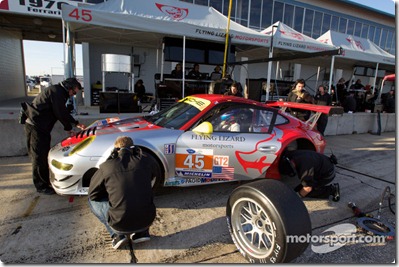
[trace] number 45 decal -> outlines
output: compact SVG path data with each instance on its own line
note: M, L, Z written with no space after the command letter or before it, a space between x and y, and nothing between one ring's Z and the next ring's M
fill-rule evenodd
M77 20L82 20L86 22L88 22L92 20L91 10L87 10L85 9L79 10L78 8L74 8L68 15L69 17L74 18Z
M184 161L184 165L190 169L194 169L192 168L195 167L195 169L203 169L205 165L204 160L204 155L201 155L189 154Z

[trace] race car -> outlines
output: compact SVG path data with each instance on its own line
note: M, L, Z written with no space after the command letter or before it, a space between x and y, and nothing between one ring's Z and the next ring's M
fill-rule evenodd
M122 119L112 118L96 121L75 136L66 138L51 148L48 159L51 172L51 182L54 189L59 195L87 195L91 178L101 164L108 159L114 147L114 142L118 136L128 136L132 138L135 146L140 147L145 155L153 161L153 167L150 171L154 190L161 187L176 186L182 187L245 180L252 180L264 178L279 179L278 164L281 153L288 147L292 149L309 149L323 153L326 144L324 138L314 127L318 117L322 113L330 114L332 107L282 102L263 103L239 97L210 94L186 96L168 108L152 115ZM284 112L284 108L300 107L314 111L314 115L307 122L303 122Z

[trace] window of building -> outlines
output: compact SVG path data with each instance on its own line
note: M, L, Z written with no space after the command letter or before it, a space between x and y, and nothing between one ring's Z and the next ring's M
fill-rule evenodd
M312 36L312 31L314 15L314 10L306 9L305 12L305 17L304 21L303 34L307 35L308 36Z
M273 23L277 22L278 21L283 21L283 16L284 4L280 2L276 1L274 2L273 15Z
M330 30L331 20L331 15L324 13L323 19L322 26L321 34L323 34L329 30Z
M250 1L244 0L237 0L236 17L236 21L244 26L248 27L249 6L248 8L249 2Z
M195 0L195 4L198 5L208 6L208 0Z
M380 41L380 45L379 45L382 49L386 49L387 32L387 30L386 29L382 29L381 39Z
M374 39L374 43L378 45L380 45L381 29L382 28L376 28Z
M273 0L263 0L262 14L261 16L262 18L261 29L264 29L268 27L274 23L272 23L273 5Z
M369 29L368 38L369 39L372 41L374 40L375 28L374 26L370 25Z
M362 23L358 22L355 22L355 26L354 35L360 37L361 35Z
M249 26L252 27L259 28L260 26L261 15L262 7L262 0L252 0L251 3L250 13L249 22Z
M323 14L321 12L317 12L317 10L314 15L313 28L312 34L312 38L313 38L317 39L321 34L321 30L322 20Z
M294 7L293 5L285 4L284 15L283 23L284 23L290 27L293 27L293 21L294 11Z
M388 52L390 51L392 46L393 40L393 33L392 31L388 31L387 40L385 48Z
M362 25L361 37L364 38L368 38L369 25L365 24Z
M296 6L295 9L294 22L294 26L293 28L297 31L302 32L303 21L304 15L304 8Z
M331 25L330 29L333 31L336 31L337 33L338 29L339 20L338 16L332 16L331 21Z
M347 19L343 18L340 18L339 20L339 24L338 31L341 33L346 33L347 23Z
M351 35L355 34L354 33L355 22L352 20L348 20L347 32L346 33Z
M222 13L223 9L223 2L219 0L210 0L210 1L209 5L217 10Z

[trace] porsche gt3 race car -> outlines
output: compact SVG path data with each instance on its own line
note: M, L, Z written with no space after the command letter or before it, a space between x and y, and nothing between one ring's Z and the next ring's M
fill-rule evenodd
M48 159L51 172L51 182L54 189L59 195L83 195L87 194L91 178L101 163L108 158L113 149L114 142L119 135L131 136L135 145L140 147L145 155L153 159L152 178L153 188L172 186L192 186L241 180L252 180L262 178L279 179L278 162L281 154L288 146L297 149L310 149L323 153L325 146L325 138L313 127L321 113L330 114L333 107L283 102L263 103L238 97L208 94L188 96L168 108L153 115L123 119L113 118L96 121L75 136L67 138L51 148ZM307 122L303 122L274 107L291 108L301 108L311 110L315 113Z

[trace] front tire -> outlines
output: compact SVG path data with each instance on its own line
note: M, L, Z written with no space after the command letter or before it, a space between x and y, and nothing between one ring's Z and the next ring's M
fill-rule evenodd
M157 160L152 155L147 152L143 151L143 157L147 159L149 163L150 164L147 165L152 167L147 170L151 172L151 185L154 193L156 193L160 191L163 186L163 183L164 179L162 173L161 168Z
M311 224L309 215L305 205L293 190L280 181L268 179L252 182L238 187L233 191L228 200L226 208L226 216L230 234L235 244L242 255L251 263L280 263L289 262L301 255L310 242L288 242L287 236L307 236L311 234Z

